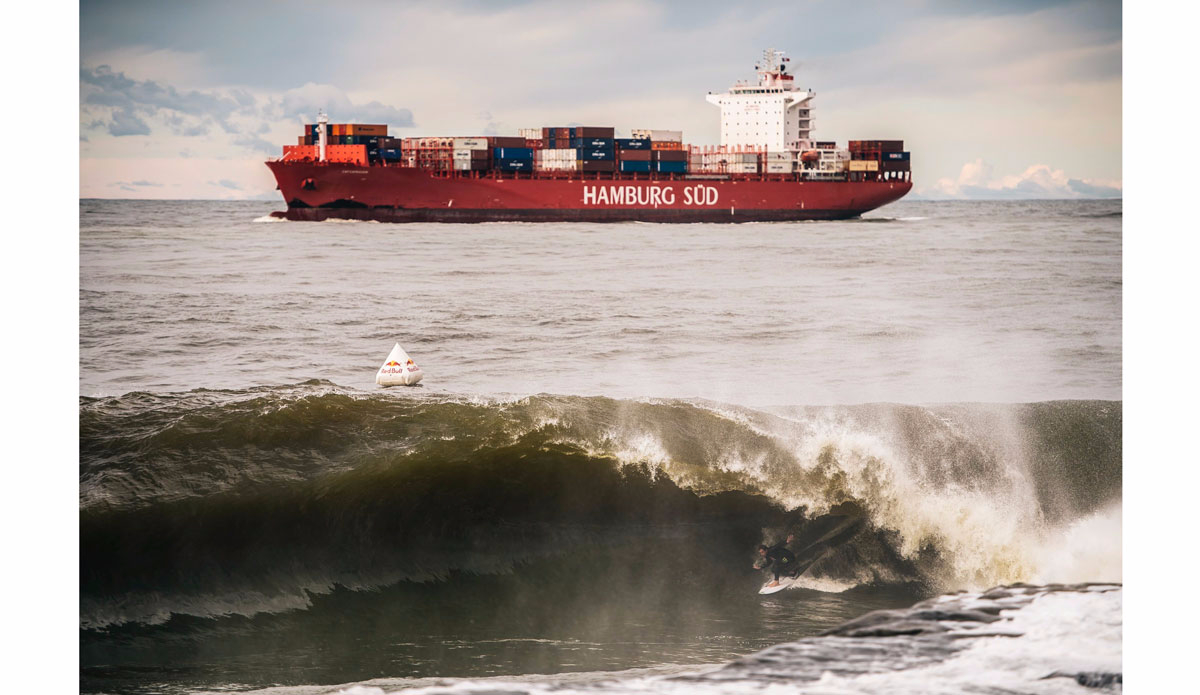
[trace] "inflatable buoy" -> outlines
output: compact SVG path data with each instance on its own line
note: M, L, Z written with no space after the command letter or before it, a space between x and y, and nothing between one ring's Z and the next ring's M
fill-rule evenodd
M423 372L400 346L397 342L387 359L376 375L376 383L383 387L401 385L409 386L417 384L423 377Z

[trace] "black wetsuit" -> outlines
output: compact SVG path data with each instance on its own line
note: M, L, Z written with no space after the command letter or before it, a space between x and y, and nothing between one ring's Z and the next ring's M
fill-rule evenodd
M781 575L786 574L791 577L796 564L795 555L782 544L780 544L767 549L765 556L766 560L764 567L772 567L775 581L779 580Z

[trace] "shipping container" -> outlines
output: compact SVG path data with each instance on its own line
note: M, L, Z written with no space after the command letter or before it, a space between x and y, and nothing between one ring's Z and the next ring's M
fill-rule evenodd
M499 158L494 161L494 168L498 170L511 171L532 171L533 167L533 163L531 158L523 158L515 159Z
M885 160L879 163L879 171L910 171L910 162L906 160L901 161L889 160Z
M790 161L768 161L765 165L765 173L791 173L794 169L794 164Z
M649 150L618 150L617 154L620 161L650 161L653 153Z
M615 172L615 162L611 161L581 160L576 163L576 170L584 172Z
M658 150L652 151L652 155L655 161L686 161L688 157L687 152L682 150Z
M453 170L458 171L483 171L490 168L490 163L485 160L455 160L453 163Z
M636 129L631 131L633 138L642 138L654 141L675 142L682 143L682 131L670 130Z
M613 149L616 141L612 138L586 137L577 137L570 140L570 147L581 149Z
M495 159L502 159L513 160L517 159L526 160L532 160L533 156L533 150L525 147L496 147L493 151Z
M542 139L543 137L542 129L533 128L518 129L518 135L523 138L527 139Z
M381 148L379 151L380 158L386 161L397 161L402 159L402 150L398 148Z
M319 154L318 147L307 145L299 145L295 146L284 146L282 159L286 160L309 159L313 160L317 159Z
M601 161L599 160L611 161L615 159L615 150L611 149L578 149L578 159L582 160L586 160Z
M582 138L603 138L612 139L615 135L615 129L612 127L574 127L571 136L573 138L577 137Z
M346 124L345 134L349 135L372 136L385 136L389 133L387 125L373 124Z
M663 173L677 173L679 174L686 173L687 167L687 161L659 161L655 163L656 171Z
M643 161L623 160L619 162L619 171L630 173L649 173L651 170L651 161Z
M614 140L618 149L627 150L647 150L651 149L651 140L643 138L623 138Z
M653 140L651 143L651 150L678 150L680 151L684 150L683 143L674 141L667 141Z
M452 158L456 160L486 160L489 156L489 151L485 149L454 149L452 152Z
M763 161L770 162L788 162L793 160L793 155L789 152L768 152L763 155Z
M874 160L852 160L848 163L850 171L855 172L878 171L879 167L879 162Z
M535 158L540 161L564 161L575 162L578 157L576 149L543 149L535 152Z
M466 137L462 138L454 138L451 146L455 149L463 149L467 150L478 149L486 149L490 146L486 137Z
M487 138L490 146L494 148L525 148L525 138L504 136L493 136Z
M535 169L542 171L574 171L576 168L576 161L573 159L569 160L555 160L535 161Z
M849 148L850 152L863 151L892 152L904 151L903 140L894 141L888 140L853 140L849 142Z
M906 151L901 152L883 152L883 160L898 161L909 161L910 157L910 153Z
M366 145L330 145L326 147L326 157L327 161L367 165Z

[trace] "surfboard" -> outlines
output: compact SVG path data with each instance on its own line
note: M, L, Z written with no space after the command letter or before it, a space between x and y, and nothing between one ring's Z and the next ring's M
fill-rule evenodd
M764 595L773 594L791 587L796 581L794 578L781 578L778 584L772 587L770 581L763 585L759 592L759 593Z

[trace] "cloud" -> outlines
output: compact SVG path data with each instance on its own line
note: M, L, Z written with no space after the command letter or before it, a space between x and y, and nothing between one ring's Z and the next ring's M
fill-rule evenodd
M126 188L130 186L143 187L162 187L164 184L143 180L138 180L136 181L118 181L108 184L111 187L121 187L127 190L133 190Z
M339 122L379 122L405 128L414 124L411 111L373 100L354 100L337 87L312 83L274 95L256 95L242 88L219 90L184 90L165 82L135 79L105 64L94 68L80 67L81 101L81 128L105 131L115 137L168 133L185 138L207 138L206 148L210 153L223 146L277 155L280 144L271 134L278 136L284 121L293 130L297 123L313 121L319 109L334 114ZM233 138L213 138L214 131Z
M356 104L340 89L332 85L308 83L301 87L288 90L278 97L272 99L263 111L264 115L276 120L293 119L308 122L314 121L318 110L335 115L338 122L367 122L384 123L398 127L412 127L414 123L411 110L395 107L375 100L365 103Z
M115 137L138 135L147 135L151 132L149 126L129 109L120 108L113 111L111 121L107 126L109 133Z
M193 119L216 121L227 132L239 132L230 120L235 114L253 112L254 97L241 90L233 96L226 96L217 91L179 90L151 79L139 80L126 77L124 72L114 72L112 67L102 65L94 68L79 67L80 109L83 113L89 107L107 107L111 110L108 131L115 136L143 136L150 133L150 127L143 118L158 116L177 133L187 132L197 134L208 132L208 127L184 120L183 116Z
M280 150L280 144L278 143L269 141L256 135L245 135L234 139L234 144L239 146L258 151L262 151L269 154L277 154Z
M234 181L227 179L223 179L216 181L209 181L208 184L213 186L217 186L236 191L242 190L242 186Z
M1055 199L1088 198L1121 198L1122 188L1119 181L1100 181L1070 178L1060 169L1055 169L1045 164L1035 164L1028 167L1020 174L995 177L993 166L980 158L963 164L957 179L941 178L931 188L918 190L920 198L937 199Z

